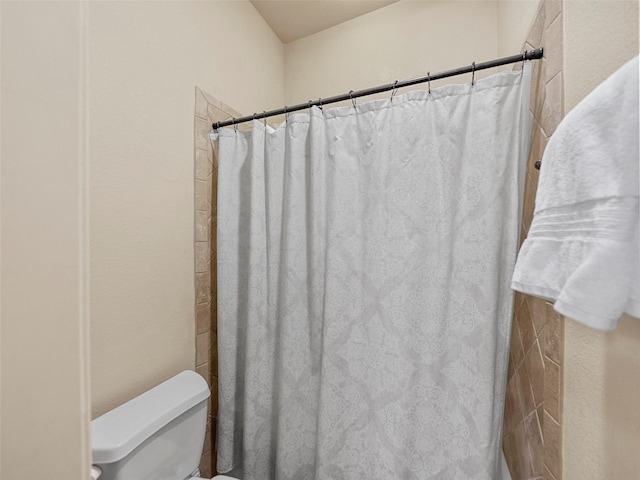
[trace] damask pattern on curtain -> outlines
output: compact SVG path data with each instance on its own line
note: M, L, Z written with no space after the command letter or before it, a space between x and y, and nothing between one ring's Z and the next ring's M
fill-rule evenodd
M218 228L217 232L218 292L219 409L217 438L219 472L240 471L244 480L497 479L513 298L509 285L518 245L520 185L529 145L529 67L523 72L502 73L470 84L452 85L427 92L416 92L364 104L293 115L275 130L256 120L250 133L225 129L211 136L219 142Z

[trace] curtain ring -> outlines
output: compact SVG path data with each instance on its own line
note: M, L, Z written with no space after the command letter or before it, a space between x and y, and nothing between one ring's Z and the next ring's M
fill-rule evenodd
M288 115L287 108L289 107L285 106L284 107L284 108L285 122L289 121L288 120Z
M312 100L309 100L308 105L308 109L311 110L312 106Z
M475 61L474 61L471 66L472 68L472 80L471 85L473 86L475 82L475 65L476 67Z
M233 122L234 132L237 132L237 123L235 123L236 118L234 117L232 117L232 120L234 123Z
M266 111L263 111L263 121L265 129L266 129L267 126L266 117L267 119L266 115Z
M254 111L252 119L253 120L255 121L256 117L256 114Z
M220 127L220 123L219 120L216 124L215 130L217 131Z
M393 100L393 99L397 93L397 87L398 81L397 79L394 83L391 95L391 100Z
M349 93L349 96L351 99L354 109L356 108L356 101L353 97L352 95L354 92L352 89Z
M431 93L431 81L430 72L427 73L428 91L429 96Z

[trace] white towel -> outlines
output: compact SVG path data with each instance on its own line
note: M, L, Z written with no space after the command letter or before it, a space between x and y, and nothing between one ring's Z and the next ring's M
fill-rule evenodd
M637 56L618 70L586 97L565 117L550 140L543 157L532 225L518 257L512 281L512 289L553 300L556 311L594 328L605 330L615 329L623 312L640 318L640 244L638 232L639 216L639 60Z

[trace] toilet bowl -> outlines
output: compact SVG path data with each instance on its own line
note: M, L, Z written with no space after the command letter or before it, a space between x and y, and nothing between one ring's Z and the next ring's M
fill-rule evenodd
M91 422L91 445L94 464L102 470L101 480L139 480L144 477L156 480L209 480L200 477L198 468L203 450L207 416L207 403L210 393L206 382L200 375L192 371L184 371L150 390L97 418ZM211 480L239 480L229 476L218 475Z

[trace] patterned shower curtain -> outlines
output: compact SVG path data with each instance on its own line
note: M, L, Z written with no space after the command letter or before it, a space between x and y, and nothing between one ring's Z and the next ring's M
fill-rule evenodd
M523 72L502 73L470 84L446 86L429 92L414 92L364 104L292 115L276 130L254 121L250 133L225 129L211 136L218 141L219 165L217 248L218 292L219 410L217 429L218 471L241 473L243 480L395 480L399 479L488 480L497 479L513 300L509 285L518 245L520 186L529 144L529 66Z

